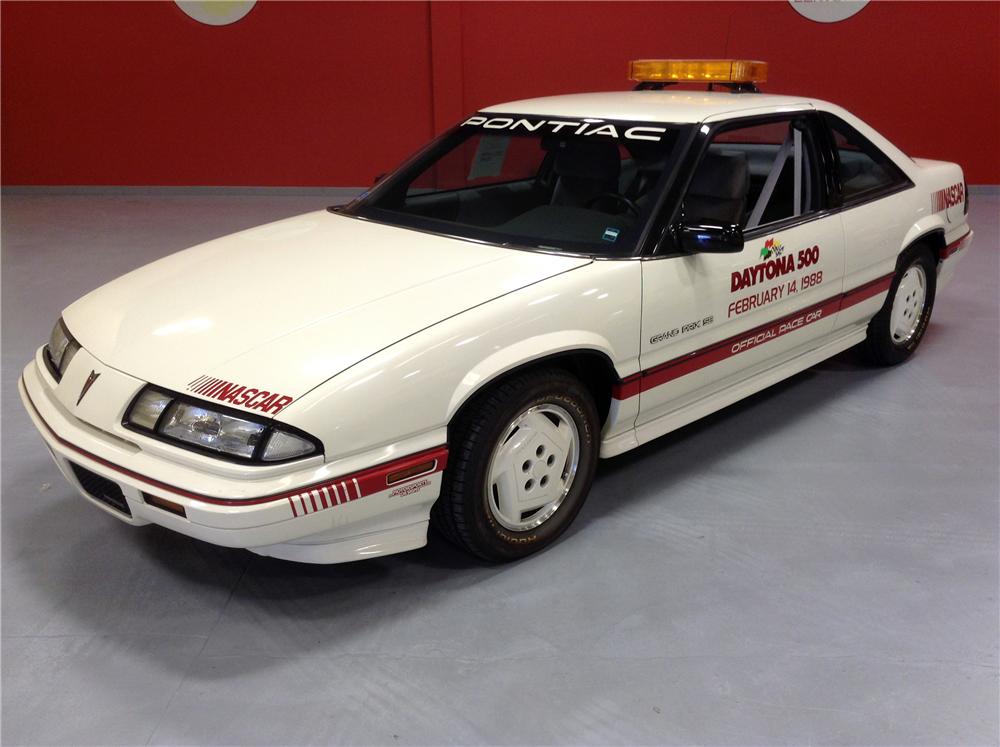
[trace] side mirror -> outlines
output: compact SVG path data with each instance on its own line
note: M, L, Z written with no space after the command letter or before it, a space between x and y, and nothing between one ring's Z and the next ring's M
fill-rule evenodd
M744 247L742 228L738 224L687 223L675 224L673 231L676 243L680 250L686 253L740 253Z

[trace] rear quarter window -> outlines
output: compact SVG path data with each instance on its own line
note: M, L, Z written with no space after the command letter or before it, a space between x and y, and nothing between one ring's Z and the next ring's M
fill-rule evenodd
M909 183L906 177L893 162L872 143L851 126L834 115L824 112L823 116L830 131L837 157L837 169L844 204L851 204L875 198Z

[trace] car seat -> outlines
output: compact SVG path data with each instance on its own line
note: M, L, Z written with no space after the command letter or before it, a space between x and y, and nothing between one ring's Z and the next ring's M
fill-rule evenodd
M580 207L585 207L601 194L608 192L617 193L621 162L617 145L611 142L567 140L560 140L553 144L554 156L553 169L556 179L550 204Z
M708 151L699 165L689 185L683 208L685 220L728 225L742 225L745 218L749 181L749 169L746 155L741 152L714 152Z

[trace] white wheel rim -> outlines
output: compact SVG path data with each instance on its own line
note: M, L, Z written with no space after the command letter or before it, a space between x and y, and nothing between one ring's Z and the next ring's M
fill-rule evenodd
M889 328L894 344L901 345L907 343L913 338L919 328L926 300L927 288L927 281L924 269L921 265L915 264L908 268L904 274L897 288L891 311Z
M490 458L485 487L486 502L493 517L500 525L512 531L528 531L541 525L556 512L571 489L579 465L580 447L579 433L575 421L565 409L552 403L530 407L511 421L496 445Z

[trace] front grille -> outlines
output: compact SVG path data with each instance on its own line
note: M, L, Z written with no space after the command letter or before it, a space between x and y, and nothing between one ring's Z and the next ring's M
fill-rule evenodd
M127 502L119 485L112 481L88 470L72 462L70 465L77 479L85 491L94 498L131 517L132 515Z

